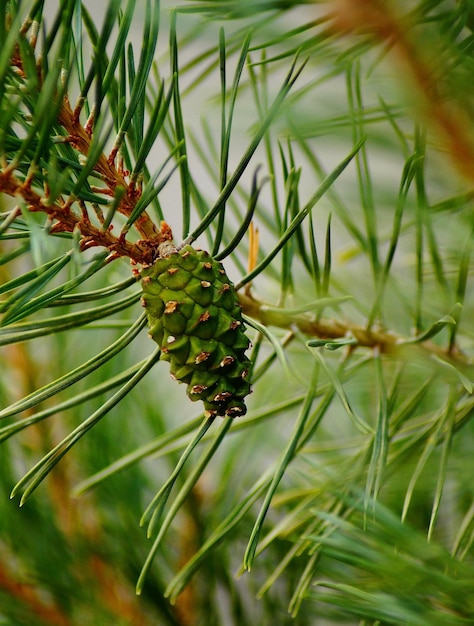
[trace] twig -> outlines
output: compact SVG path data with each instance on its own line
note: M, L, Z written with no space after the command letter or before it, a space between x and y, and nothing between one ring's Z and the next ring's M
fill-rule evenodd
M471 182L474 182L474 137L472 116L459 100L447 98L446 94L452 92L448 82L442 79L440 68L441 59L431 46L420 46L412 20L396 13L389 3L378 0L336 0L332 4L333 27L339 35L364 35L380 42L393 51L396 60L402 67L400 74L404 81L410 80L419 97L418 107L421 113L437 131L452 162L459 172Z
M94 225L82 215L76 215L69 204L57 202L48 205L46 199L29 186L18 179L9 171L0 171L0 191L6 194L24 201L28 210L32 212L42 212L48 215L52 223L50 234L65 232L71 233L77 230L82 235L81 246L83 250L96 246L105 247L111 252L110 260L120 256L125 256L137 263L144 264L149 264L153 262L156 249L160 243L169 238L165 232L155 230L154 237L140 240L135 243L129 242L123 236L117 237L112 234L112 228L102 229Z
M116 210L127 217L131 215L140 196L140 190L134 185L127 182L122 174L116 169L113 159L108 158L102 153L94 166L94 171L100 174L107 187L104 193L113 197L115 189L119 187L123 187L126 191ZM82 125L71 109L67 94L63 100L58 116L58 121L64 128L68 134L68 142L78 151L85 156L88 155L91 142L91 135ZM144 211L133 224L136 229L145 240L154 240L158 235L157 226Z
M268 306L247 293L238 293L239 301L245 314L259 321L264 325L288 329L295 327L308 338L313 337L330 341L350 337L354 340L351 344L351 349L358 347L373 349L378 349L380 353L396 356L413 352L429 357L435 357L461 368L472 364L459 349L452 351L443 348L428 340L417 343L412 343L404 337L399 336L392 332L381 329L371 329L345 321L324 318L314 319L308 314L295 315L286 313L284 309Z
M118 237L111 234L112 226L102 228L91 223L85 205L81 205L81 213L80 217L71 209L77 199L60 197L53 202L48 198L49 192L47 185L42 196L32 188L31 181L35 168L31 168L31 172L23 182L15 174L15 163L4 163L0 171L0 192L23 200L28 210L35 212L41 211L49 216L52 224L51 233L79 231L82 237L81 248L86 249L93 246L101 246L110 250L110 259L125 255L137 263L148 264L153 262L157 246L167 239L166 233L158 227L144 210L132 224L142 238L136 244L126 241L127 231L123 231ZM93 166L93 170L105 184L102 189L95 189L95 193L114 198L117 188L124 190L117 205L116 210L127 218L131 216L141 195L141 188L134 182L127 182L125 172L115 166L115 155L108 158L101 152ZM57 120L67 133L61 140L69 144L78 152L87 158L90 150L93 134L93 120L84 127L71 107L66 93L60 104ZM11 63L19 77L25 76L19 45L12 54ZM38 79L41 84L42 76L38 69Z

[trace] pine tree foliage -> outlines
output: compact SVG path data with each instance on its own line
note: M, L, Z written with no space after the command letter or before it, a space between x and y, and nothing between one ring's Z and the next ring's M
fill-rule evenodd
M157 1L4 0L0 12L0 625L142 624L260 626L264 624L461 625L474 623L473 543L474 353L471 295L474 167L473 8L469 1L307 0L183 0L171 6ZM199 337L197 352L187 351L194 338L188 326L217 312L221 283L213 283L212 312L203 293L212 282L197 276L159 301L148 325L142 290L168 245L188 252L233 282L225 322L244 324L249 339L229 356L245 363L244 379L226 373L224 393L237 393L239 412L227 397L207 396L210 371L199 369L199 391L191 379L213 337ZM173 374L206 402L192 404L170 375L163 342L165 308L174 314L182 291L202 308L186 316L185 356L170 359ZM218 340L219 363L231 364Z

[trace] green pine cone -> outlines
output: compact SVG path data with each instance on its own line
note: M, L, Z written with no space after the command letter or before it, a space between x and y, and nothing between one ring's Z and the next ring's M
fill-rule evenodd
M247 379L251 364L245 353L251 343L245 334L245 327L235 290L220 262L215 261L206 251L196 250L188 245L178 251L172 246L167 249L167 255L159 258L154 265L142 271L143 298L142 303L147 313L151 336L161 349L161 358L170 362L170 375L180 382L187 384L187 394L192 401L202 400L206 411L214 415L235 417L247 413L244 399L251 391L250 384Z

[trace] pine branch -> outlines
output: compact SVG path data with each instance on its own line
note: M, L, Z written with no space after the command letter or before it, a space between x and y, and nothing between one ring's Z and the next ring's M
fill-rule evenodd
M448 51L448 37L435 44L433 38L426 39L428 44L427 51L416 38L418 16L415 9L403 14L403 7L397 6L390 2L381 2L377 0L337 0L332 7L333 26L338 34L346 35L355 34L369 38L383 47L384 51L390 51L399 66L399 75L403 77L403 81L409 80L412 88L416 90L418 100L415 104L419 116L433 126L441 139L443 146L455 167L470 183L474 183L474 138L472 109L468 100L462 93L465 87L464 82L459 82L456 73L452 71L452 57L455 53L454 46ZM430 8L427 3L423 10L429 12ZM437 53L433 49L433 45L437 46Z
M84 250L97 246L106 248L111 252L107 260L112 260L121 256L127 257L137 263L148 264L152 263L157 246L170 238L165 229L161 234L153 225L155 233L153 237L133 243L126 240L124 236L115 237L112 233L112 227L103 229L91 223L88 213L83 202L79 203L82 209L80 217L73 211L72 206L75 201L71 198L66 200L59 199L53 203L49 203L47 191L43 196L33 190L29 184L17 179L8 168L0 172L0 191L17 199L21 198L26 205L27 210L36 213L40 212L46 214L51 222L49 234L79 232L81 236L80 249Z
M340 346L348 346L352 350L358 347L377 349L380 353L398 357L404 359L404 352L416 350L421 355L437 357L461 368L472 365L472 361L457 348L448 347L444 348L429 341L429 337L441 331L445 326L454 324L454 319L448 316L439 323L435 323L429 332L424 333L419 337L401 337L392 332L381 329L372 329L339 319L332 319L316 318L315 314L308 313L296 314L283 308L275 307L261 302L248 292L239 294L239 300L246 315L259 321L265 326L283 328L289 330L296 329L306 337L317 337L320 341L316 343L310 341L308 345L326 345L330 349L334 349Z
M102 152L95 160L93 168L106 185L106 189L96 188L92 190L97 193L112 197L114 197L118 188L122 190L121 193L122 197L115 209L127 218L131 216L141 195L141 191L135 181L126 181L125 172L121 166L118 170L115 164L115 160L118 148L114 148L107 158ZM85 129L79 121L80 111L79 105L73 112L70 106L68 97L64 96L57 119L68 134L64 140L87 158L90 152L93 129L93 120L89 119ZM143 238L147 240L150 245L156 240L160 241L159 233L154 223L145 211L134 221L134 226Z
M18 156L10 163L6 163L0 172L0 192L24 201L29 211L46 213L51 222L49 232L53 234L63 232L79 232L81 236L80 246L82 250L95 246L106 247L110 252L109 260L125 255L137 263L150 264L153 260L157 246L169 238L168 232L157 228L144 210L132 223L143 239L134 244L125 240L129 229L124 227L118 237L112 235L113 226L105 223L104 217L99 213L100 226L93 226L85 203L73 193L66 199L61 195L52 198L46 178L42 195L33 190L32 185L37 168L31 166L23 181L13 174L19 165ZM141 190L136 181L136 176L128 181L122 166L116 168L115 161L118 152L115 146L108 157L101 151L92 156L94 133L94 116L90 117L85 126L81 124L80 118L83 102L78 103L73 112L70 105L68 95L59 91L54 96L60 101L53 104L58 111L56 121L68 134L57 137L58 142L71 146L78 155L85 156L87 167L80 175L79 180L84 177L84 173L97 176L104 183L104 187L94 187L90 190L98 196L114 199L113 209L128 218L133 215L141 195ZM27 77L18 45L14 51L11 62L19 89ZM43 87L40 61L38 60L38 83L36 87L39 93ZM28 54L34 55L35 40L23 43L31 48ZM79 214L73 210L74 204L79 204ZM93 159L93 163L87 163L88 159Z

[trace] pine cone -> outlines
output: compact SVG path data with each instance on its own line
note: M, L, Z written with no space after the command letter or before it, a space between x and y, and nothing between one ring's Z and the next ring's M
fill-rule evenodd
M187 384L187 394L192 401L202 400L206 411L213 415L237 417L246 413L244 399L251 391L247 378L251 364L245 353L251 343L244 332L245 328L235 290L221 264L213 259L207 252L195 249L188 245L179 250L169 245L164 255L142 273L143 296L142 303L147 313L151 336L161 349L161 358L170 362L170 373L173 378Z

